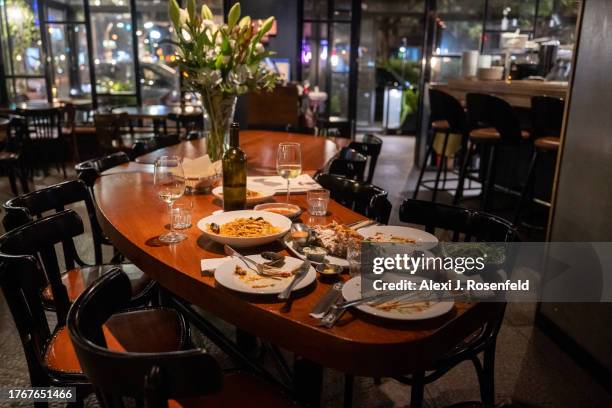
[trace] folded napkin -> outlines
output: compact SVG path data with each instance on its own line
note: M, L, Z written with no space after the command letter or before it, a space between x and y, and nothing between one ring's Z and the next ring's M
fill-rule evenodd
M202 276L212 276L217 268L223 264L232 257L226 256L228 257L219 258L201 259L201 272Z
M251 188L262 187L273 188L277 194L283 193L287 193L287 180L279 176L259 176L257 177L248 177L247 182ZM295 178L290 180L290 185L291 193L304 193L310 190L319 189L323 188L309 175L307 174L303 174Z
M213 176L217 174L221 174L221 159L213 163L210 159L208 155L205 155L195 159L183 158L183 169L185 177L190 179L199 178L205 178Z

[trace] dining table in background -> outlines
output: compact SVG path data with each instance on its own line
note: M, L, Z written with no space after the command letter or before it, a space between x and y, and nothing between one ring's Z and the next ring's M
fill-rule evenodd
M193 227L183 231L188 237L183 242L170 246L161 244L155 239L164 231L167 223L167 206L158 198L151 172L125 171L110 172L98 178L94 187L98 217L104 232L121 252L182 302L195 305L252 335L295 353L296 359L294 379L299 394L315 405L321 391L323 367L329 367L349 374L373 377L388 377L406 374L431 367L434 361L475 331L497 311L498 304L457 302L451 312L435 319L411 322L393 322L375 319L355 310L348 310L332 329L320 327L317 319L308 315L333 283L318 279L314 284L294 294L289 309L274 297L243 295L219 286L213 277L207 276L200 271L200 259L225 257L222 246L206 239L195 225L198 220L222 208L220 202L211 195L193 195L182 198L193 202ZM245 131L241 133L241 144L257 167L272 168L278 140L302 140L305 169L313 169L325 161L325 155L333 154L334 143L323 138L282 133L277 135L266 132ZM326 216L314 217L304 211L300 221L310 225L334 222L347 224L366 218L331 199ZM203 140L163 149L144 157L143 161L149 163L161 154L183 154L192 158L202 154ZM291 195L291 202L303 208L307 207L305 194ZM286 252L279 242L266 249ZM242 251L246 254L260 252L262 247ZM285 196L275 196L274 201L283 201Z
M257 175L276 174L276 157L278 144L284 142L295 142L301 144L302 160L302 172L311 175L322 168L338 151L341 147L348 146L350 139L340 138L327 138L304 134L273 131L244 130L240 132L240 147L247 154L249 175ZM160 149L135 159L137 163L153 164L158 157L166 155L177 155L185 158L194 159L206 154L206 139L203 138L191 141L184 141L179 144Z
M155 134L161 134L163 129L163 134L168 134L167 121L170 116L187 116L202 115L203 111L200 107L192 106L168 105L146 105L144 106L129 106L113 108L110 112L117 114L125 114L131 122L135 121L152 120Z

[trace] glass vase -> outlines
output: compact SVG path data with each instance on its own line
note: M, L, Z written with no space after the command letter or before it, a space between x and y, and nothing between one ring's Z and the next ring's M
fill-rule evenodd
M201 91L204 107L207 113L210 127L207 139L207 153L213 162L221 159L226 147L229 134L229 130L230 126L233 121L237 99L236 95L227 95L219 93L209 93Z

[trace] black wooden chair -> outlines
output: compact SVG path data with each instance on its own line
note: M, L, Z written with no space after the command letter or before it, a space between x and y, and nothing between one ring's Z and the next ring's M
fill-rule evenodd
M494 190L496 155L497 148L503 146L518 146L521 140L526 140L530 138L530 133L520 129L520 121L511 105L503 99L490 95L474 93L467 93L466 98L469 124L471 129L469 136L470 146L465 153L460 173L459 181L453 203L457 205L462 196L464 183L468 175L468 166L477 148L482 147L481 163L485 164L486 168L482 177L483 191L480 208L486 211L490 194Z
M329 189L331 197L342 205L378 222L385 224L388 222L392 206L388 198L388 193L384 190L373 185L360 182L336 175L330 174L320 174L315 176L316 181L324 188Z
M326 166L326 169L322 172L324 173L340 175L354 180L363 181L367 161L367 157L353 149L346 147L344 147L332 158Z
M454 347L426 371L415 373L405 376L395 377L398 381L411 385L411 408L421 408L423 400L424 385L436 380L463 361L471 361L475 367L480 385L481 397L485 407L494 406L494 368L496 341L503 320L506 303L495 303L490 305L495 309L486 324L464 341ZM513 242L518 241L518 235L511 223L499 217L475 210L418 200L407 199L401 205L399 215L402 222L424 226L426 231L434 234L442 232L449 234L451 241L462 241ZM477 358L480 352L484 352L483 363ZM510 260L506 267L512 267Z
M61 279L54 245L62 243L68 268L74 265L72 238L83 233L83 225L77 214L70 209L31 222L0 237L0 285L19 333L27 363L32 386L76 387L78 402L93 390L89 381L83 374L65 326L66 320L71 303L68 292ZM114 340L119 340L124 348L137 351L150 351L153 344L174 345L168 350L179 350L190 345L188 328L181 316L169 309L149 308L134 310L120 315L106 324ZM54 329L48 320L41 295L48 287L51 291L57 323ZM130 299L130 286L127 281L127 305ZM134 332L143 337L134 340Z
M41 219L47 212L62 212L67 206L79 203L84 204L87 210L92 232L96 266L87 265L77 254L72 241L64 243L64 253L66 270L62 277L64 284L67 288L70 300L74 301L87 286L100 275L115 267L120 267L131 277L134 304L143 304L149 301L155 292L155 282L150 279L138 268L134 265L125 263L114 265L103 264L101 241L102 232L96 218L94 206L91 196L85 184L80 180L71 180L26 194L7 201L3 206L6 214L3 220L4 227L8 231L13 230L35 219ZM52 303L52 292L48 290L43 293L43 298L48 304Z
M23 192L25 193L29 192L28 179L25 166L23 152L24 136L27 131L27 124L24 118L14 116L9 119L9 124L0 126L0 131L4 132L6 136L4 147L0 153L0 168L7 174L13 195L17 195L18 192L16 180L19 179Z
M158 136L152 139L136 141L132 147L131 151L129 155L132 160L138 157L162 148L178 144L181 143L177 133L172 135L162 136Z
M560 145L560 140L565 103L563 99L541 96L532 97L531 103L533 152L526 179L514 216L514 223L517 224L520 220L522 211L529 201L533 201L534 191L534 184L536 173L536 169L543 156L548 155L552 157L556 160ZM547 197L542 200L546 205L550 205L550 195L552 191L552 183L546 192Z
M357 138L350 143L348 147L360 153L368 158L368 173L365 181L371 184L373 179L374 174L378 157L381 152L383 142L381 138L371 134L366 134Z
M94 115L94 123L96 135L97 147L97 155L106 155L122 151L128 151L132 143L126 143L126 137L130 136L127 130L130 126L129 116L125 113L121 114L96 112Z
M456 98L444 92L433 89L429 89L430 111L430 121L431 125L428 134L427 150L415 189L412 198L416 200L420 187L422 186L433 191L431 201L435 201L439 188L438 188L442 172L444 171L444 178L442 190L446 190L445 186L447 181L446 172L447 174L446 154L449 138L451 134L457 134L461 135L461 149L464 153L467 151L468 129L467 117L461 104ZM437 133L444 133L444 138L442 152L437 168L435 180L423 180L425 170L434 154L434 141ZM433 188L427 184L433 182Z
M224 406L228 407L259 406L272 408L293 406L292 402L285 397L274 387L254 376L240 373L224 375L215 359L204 351L195 349L185 351L163 352L152 350L143 353L119 352L109 349L109 343L105 340L103 325L127 304L130 294L129 281L121 271L113 271L103 277L79 298L70 311L68 318L68 330L83 370L95 387L100 402L107 407L123 407L121 399L126 397L144 401L146 407L189 407ZM147 333L136 333L144 343L148 340Z

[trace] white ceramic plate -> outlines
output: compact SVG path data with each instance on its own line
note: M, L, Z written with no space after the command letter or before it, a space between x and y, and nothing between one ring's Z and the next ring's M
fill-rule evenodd
M216 269L214 275L216 282L227 288L244 293L253 294L277 294L282 292L289 284L293 278L293 276L276 280L266 278L257 280L251 284L248 283L235 274L235 267L238 265L247 271L247 276L257 277L256 273L245 266L244 262L236 258L231 258ZM298 290L312 284L316 278L316 270L311 266L307 274L296 286L293 290ZM291 257L285 257L285 263L281 269L286 271L290 271L300 266L304 261ZM266 262L260 255L253 255L248 257L259 263ZM253 287L253 285L259 285L267 287Z
M306 257L305 255L297 251L296 244L291 239L290 233L285 238L285 242L287 247L290 251L293 254L297 257L304 260ZM331 255L327 255L324 260L328 263L338 265L345 268L349 268L349 263L346 259L337 257Z
M265 201L269 199L274 196L275 192L274 188L263 186L252 186L247 183L247 189L258 193L259 195L255 197L247 197L247 204L249 205ZM223 201L223 186L219 186L212 189L212 194L217 198Z
M198 221L197 226L202 231L205 236L214 241L223 244L227 244L234 247L252 247L266 244L272 242L286 234L289 230L291 226L291 220L288 218L279 214L265 211L244 210L232 211L213 214ZM274 226L280 229L279 233L258 237L234 237L222 236L207 231L207 224L214 223L221 225L239 218L247 218L250 217L256 218L260 217L269 222Z
M429 308L421 311L411 312L386 311L375 308L366 304L362 304L354 307L365 313L378 317L388 319L409 321L431 319L445 314L451 310L454 305L454 301L437 301L433 300ZM342 294L346 301L356 300L361 298L361 277L354 277L345 283L342 289Z
M378 233L380 233L387 237L395 236L410 239L416 241L416 242L421 250L428 249L435 247L438 243L438 239L433 235L425 231L413 228L402 226L379 226L373 225L357 230L357 232L366 238L366 239L373 236Z

